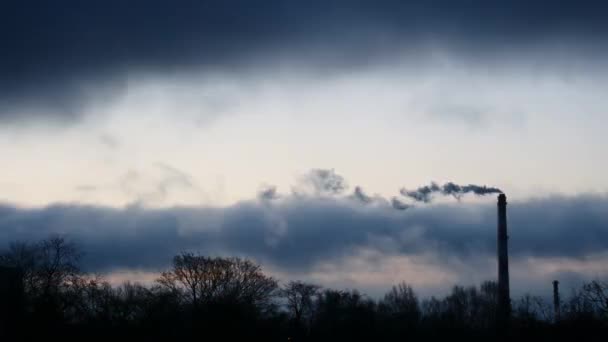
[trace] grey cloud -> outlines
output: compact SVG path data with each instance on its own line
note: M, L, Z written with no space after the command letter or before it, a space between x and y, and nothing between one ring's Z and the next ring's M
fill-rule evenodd
M356 186L351 197L365 204L370 203L374 200L371 196L367 195L360 186Z
M155 164L159 168L164 172L166 176L163 180L159 186L162 191L166 193L168 187L172 184L178 184L190 188L195 186L191 176L185 172L165 163L159 163L161 162Z
M482 126L487 124L487 114L493 110L485 106L481 106L477 104L466 103L468 104L433 104L430 109L424 110L428 116L439 121L461 121L466 123L471 126Z
M160 209L133 207L121 209L73 205L55 205L34 209L19 208L9 205L0 206L0 245L15 240L38 240L54 233L64 234L79 243L87 253L84 261L89 270L103 271L119 268L138 268L157 270L167 265L172 255L182 250L195 250L212 255L224 254L251 257L273 268L304 272L314 266L346 258L361 249L371 249L387 255L419 255L431 253L444 260L474 260L492 257L495 251L496 209L494 201L490 204L455 203L451 205L422 206L400 211L381 206L363 206L343 198L289 197L269 207L255 201L247 201L223 208L199 207ZM532 256L580 258L605 251L608 240L608 198L604 196L580 196L576 197L553 197L523 201L509 201L510 255L516 260Z
M158 162L154 164L155 169L159 174L158 179L148 179L147 175L132 169L127 171L118 181L118 188L126 195L133 198L133 205L145 205L163 203L167 198L169 194L172 190L184 190L191 191L200 196L201 200L205 198L203 190L197 185L189 174L169 164ZM112 188L113 184L107 187Z
M411 207L411 206L399 200L398 198L394 197L391 200L391 205L394 209L401 210L406 210Z
M608 9L606 2L593 0L563 1L537 0L527 1L474 0L346 1L309 1L271 0L262 3L243 0L230 1L210 0L202 1L132 0L79 1L75 0L39 1L6 0L0 12L0 38L2 54L0 63L0 119L17 120L34 111L18 109L28 105L53 110L61 119L79 117L81 107L91 93L115 96L115 90L124 87L126 75L135 72L176 72L198 68L209 70L235 70L240 73L286 60L313 66L323 73L341 68L387 62L397 50L408 49L407 58L415 58L424 47L436 45L455 51L473 60L505 55L535 46L555 45L569 51L580 51L582 58L602 60L605 55L608 23L605 19ZM547 53L543 53L540 60L545 61Z
M118 149L120 147L120 143L117 138L109 134L103 134L99 136L99 142L104 146L109 149L114 150Z
M267 201L276 199L279 197L276 186L270 185L263 185L259 191L258 190L257 197L258 199Z
M344 192L349 187L344 177L336 173L334 169L313 169L300 178L300 186L293 190L295 193L304 192L304 193L309 192L315 195L338 195Z
M371 196L365 193L361 186L356 186L352 194L347 197L358 203L366 205L372 205L377 207L390 208L392 207L393 209L402 211L412 207L410 204L405 203L397 198L393 197L389 200L379 195L375 195Z

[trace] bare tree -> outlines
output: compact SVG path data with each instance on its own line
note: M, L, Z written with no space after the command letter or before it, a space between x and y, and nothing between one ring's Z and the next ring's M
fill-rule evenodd
M300 281L291 281L284 285L280 292L280 293L287 301L286 305L293 317L296 326L300 326L302 323L302 318L307 317L311 318L313 309L313 301L315 296L317 296L321 287L317 285L307 283Z
M260 306L269 303L277 287L276 280L263 274L259 265L247 260L236 258L215 258L202 256L189 253L183 253L174 257L172 270L162 273L157 282L165 288L173 292L182 294L182 297L196 306L202 303L208 303L216 301L229 301L253 304Z
M58 292L61 286L65 285L70 279L80 273L78 264L81 254L73 243L67 241L61 237L55 236L35 244L20 242L15 242L10 245L8 251L4 253L0 256L0 262L5 265L18 268L21 272L26 292L34 296L45 295L47 296Z
M440 318L444 314L445 310L445 302L433 296L430 297L430 298L423 300L421 305L422 311L424 317L429 319L436 320Z
M115 309L117 318L124 321L133 321L145 317L146 311L149 304L155 297L154 289L150 289L138 283L126 282L114 290L114 295L116 299L115 304Z
M604 316L608 316L608 282L603 282L598 280L594 280L591 282L583 285L582 292L582 296L588 301L592 303L594 307L600 315Z
M424 314L426 320L444 320L463 327L468 327L478 329L487 329L492 327L495 323L495 319L497 303L497 284L491 281L487 281L482 283L480 287L471 286L467 287L457 286L453 287L451 293L443 299L432 298L424 301L422 306Z
M525 294L516 303L514 313L520 320L529 322L536 321L544 321L548 322L552 320L553 316L552 310L549 304L540 297L538 296L533 296L529 294Z
M78 265L81 254L73 243L67 241L61 237L52 237L42 241L36 246L38 263L36 270L38 281L38 286L43 295L49 295L53 292L58 292L61 286L67 283L68 280L78 275L80 272Z
M110 321L112 314L112 307L114 300L113 290L110 284L101 277L102 276L74 276L68 282L62 294L63 302L63 310L67 319L72 322L101 320L106 321Z
M18 269L22 278L22 282L26 293L32 293L32 291L35 287L35 274L37 262L35 245L22 242L12 242L9 246L8 250L3 253L0 257L0 264Z
M195 255L191 253L183 253L173 258L173 268L171 271L163 272L157 282L173 292L184 292L179 290L185 290L186 295L195 306L199 303L203 287L203 283L208 276L210 265L210 260L204 257Z
M487 329L493 327L496 322L497 315L498 311L498 283L495 281L485 281L481 283L479 290L479 298L478 303L479 307L477 320L482 327Z
M392 287L392 288L384 297L380 304L381 309L387 312L394 317L411 322L416 322L420 319L421 311L418 298L411 286L404 282Z
M268 276L263 273L260 265L249 260L237 258L230 258L228 259L220 259L220 265L224 269L223 280L219 282L224 284L224 296L229 299L261 306L269 305L278 287L277 281L273 278Z

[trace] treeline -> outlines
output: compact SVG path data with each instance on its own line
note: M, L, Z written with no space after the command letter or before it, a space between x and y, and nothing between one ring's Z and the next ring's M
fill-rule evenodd
M560 316L555 318L554 307L539 297L527 295L512 302L512 316L507 331L499 331L496 326L497 284L489 281L477 287L455 286L446 297L420 300L411 286L405 283L397 284L378 301L355 290L335 290L300 281L293 281L282 284L264 273L258 264L241 258L208 257L185 252L174 257L171 269L161 273L152 286L127 282L119 286L113 286L99 276L84 273L78 265L82 254L75 245L58 236L35 243L14 243L0 256L2 293L1 339L13 341L40 338L86 339L131 338L167 339L194 338L201 340L233 340L237 339L290 341L363 340L376 341L441 340L450 339L487 340L507 337L514 340L549 339L578 339L608 341L608 284L593 280L560 302Z

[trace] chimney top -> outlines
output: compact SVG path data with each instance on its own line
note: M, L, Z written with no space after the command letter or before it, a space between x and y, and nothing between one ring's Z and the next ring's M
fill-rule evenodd
M506 195L503 193L502 193L498 195L498 199L499 203L506 203Z

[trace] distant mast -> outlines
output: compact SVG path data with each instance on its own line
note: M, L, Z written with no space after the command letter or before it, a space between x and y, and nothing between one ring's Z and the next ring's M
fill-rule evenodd
M508 249L507 219L506 208L507 206L506 195L501 193L498 197L498 210L497 243L498 275L498 321L501 326L506 327L508 323L511 312L511 308L509 282Z
M561 314L560 304L559 287L559 283L556 279L553 282L553 289L554 309L554 319L555 323L559 322Z

